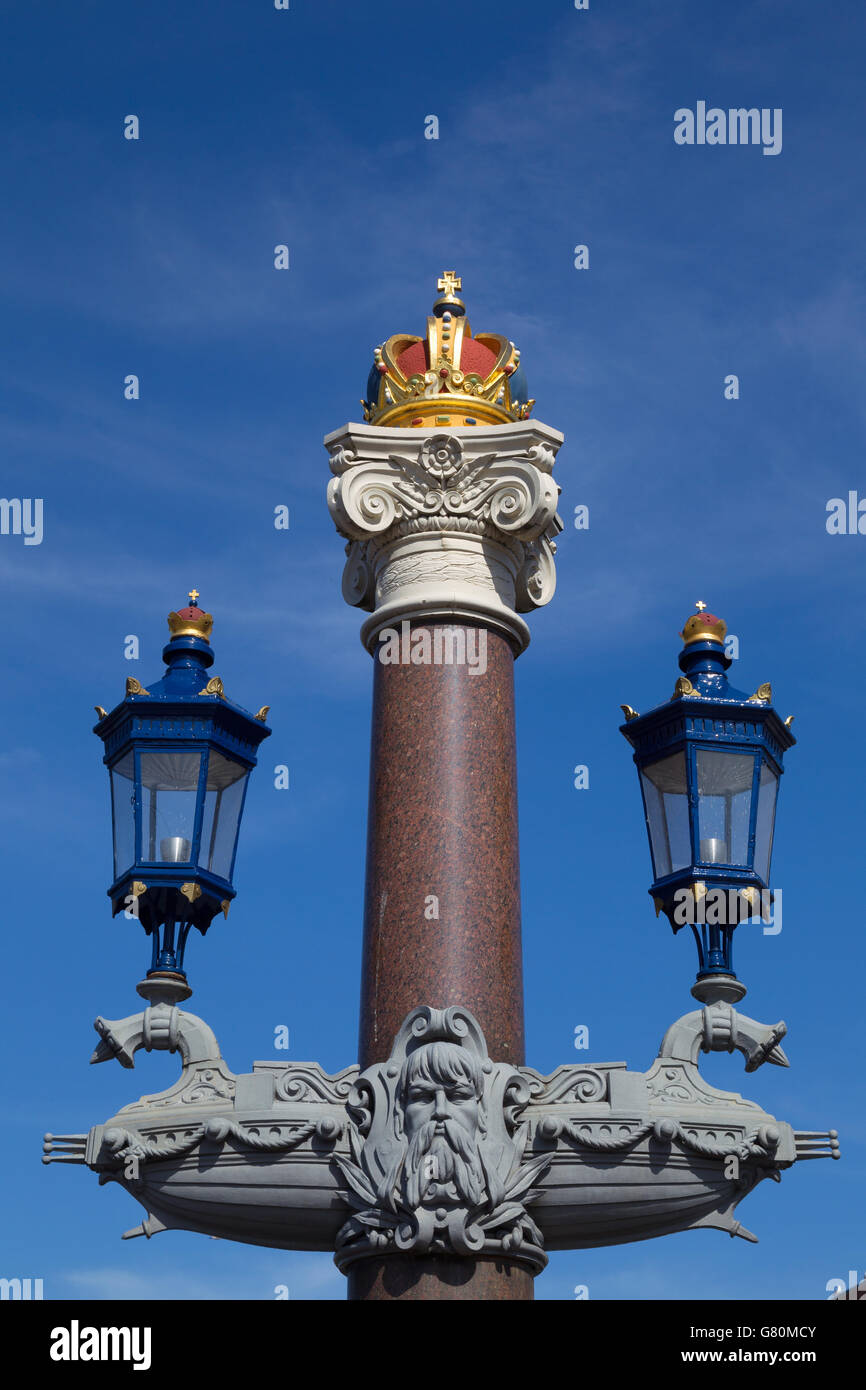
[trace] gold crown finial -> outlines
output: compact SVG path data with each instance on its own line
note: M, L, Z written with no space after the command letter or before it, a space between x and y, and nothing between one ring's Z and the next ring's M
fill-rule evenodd
M707 610L707 604L699 600L695 605L696 611L688 618L680 635L685 645L697 642L710 641L723 644L727 631L727 627L725 621Z
M188 594L192 607L168 614L168 623L171 637L193 636L209 642L213 625L213 616L199 609L197 603L200 593L194 587Z
M505 424L528 418L533 405L520 364L520 352L505 335L486 332L473 335L460 294L463 279L453 270L445 270L436 281L439 294L432 307L424 337L397 332L374 350L374 359L367 386L369 398L362 401L365 420L376 425L401 427L478 426Z

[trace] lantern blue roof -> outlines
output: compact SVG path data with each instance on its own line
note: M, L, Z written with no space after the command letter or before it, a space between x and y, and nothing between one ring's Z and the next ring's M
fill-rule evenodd
M105 761L110 762L133 734L142 738L213 738L228 747L229 751L254 765L256 748L272 732L264 720L268 706L255 716L226 695L221 679L207 674L216 657L208 639L213 620L200 610L187 608L169 616L169 624L173 634L162 653L167 669L161 678L145 687L136 678L128 678L126 698L94 726L94 731L105 742Z
M797 741L772 705L772 691L768 682L749 694L729 684L726 672L731 663L720 643L705 641L688 644L680 655L679 664L684 674L676 683L672 696L643 714L630 717L619 728L638 755L650 753L653 747L672 740L679 734L710 735L720 740L745 739L763 742L779 764L783 753Z

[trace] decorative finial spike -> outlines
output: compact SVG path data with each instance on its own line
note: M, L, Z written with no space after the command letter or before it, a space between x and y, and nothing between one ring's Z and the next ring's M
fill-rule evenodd
M197 606L197 601L200 596L200 592L194 588L188 593L188 597L189 597L193 606Z
M441 277L437 280L437 288L442 294L452 295L462 290L462 277L456 275L455 271L445 271Z
M462 278L453 271L446 271L437 279L437 288L440 293L433 306L433 314L440 318L447 310L453 315L460 317L465 316L465 305L459 293L462 289Z

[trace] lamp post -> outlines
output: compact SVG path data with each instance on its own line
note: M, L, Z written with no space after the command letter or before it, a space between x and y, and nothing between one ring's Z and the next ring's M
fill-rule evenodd
M562 436L534 420L514 345L496 334L470 335L457 277L446 272L423 339L399 333L376 350L363 419L326 436L332 474L327 502L347 549L343 597L366 612L361 637L375 664L359 1063L330 1076L315 1062L262 1060L246 1073L231 1072L207 1023L176 1006L189 992L182 969L185 934L228 907L243 789L265 729L266 707L255 718L228 701L219 679L208 679L210 618L195 606L171 615L166 677L148 690L131 680L124 702L98 723L112 780L115 849L114 910L132 902L155 943L151 971L138 988L150 1007L125 1019L95 1021L100 1040L91 1060L132 1066L138 1048L180 1051L182 1074L168 1091L133 1102L85 1134L45 1138L45 1161L83 1164L125 1188L148 1212L129 1237L178 1228L280 1249L332 1251L354 1299L529 1299L548 1250L589 1248L706 1227L754 1240L735 1216L736 1205L761 1181L804 1159L839 1155L835 1132L798 1132L747 1098L712 1087L698 1071L701 1052L739 1050L750 1072L765 1063L784 1065L785 1024L763 1025L732 1008L745 992L731 966L732 919L694 922L701 967L692 993L705 1005L673 1022L647 1072L605 1062L561 1065L548 1077L524 1065L512 665L529 643L526 615L553 596L558 489L551 474ZM672 700L643 717L623 706L641 781L654 868L653 897L672 922L721 890L751 910L767 890L778 779L792 737L771 706L769 686L748 697L728 687L721 620L699 613L685 625L681 676Z
M639 775L654 876L650 892L658 915L664 911L675 933L687 924L693 929L700 964L694 994L700 999L726 981L739 998L745 993L733 970L733 935L737 924L755 915L766 916L771 903L770 870L776 809L784 754L796 741L790 731L791 717L783 722L773 707L771 685L762 683L751 695L732 688L726 675L732 661L725 653L726 624L699 602L681 632L684 646L679 658L681 672L670 699L642 716L625 704L626 719L620 730L632 746Z
M122 911L138 920L153 942L148 982L168 987L176 999L190 996L183 963L188 934L194 926L204 935L220 910L226 917L235 892L233 877L238 837L249 775L256 762L256 750L270 732L265 723L267 705L253 716L226 696L221 678L207 675L215 656L209 642L214 618L197 606L198 591L190 591L190 605L168 615L170 639L162 651L167 667L164 677L146 688L134 677L127 678L125 699L109 713L97 706L100 718L93 731L103 740L111 790L114 876L108 892L114 915Z
M351 424L325 437L333 474L327 498L335 526L348 543L342 593L348 602L368 613L360 635L373 660L373 712L359 1046L361 1067L386 1062L402 1021L419 1002L466 1006L479 1021L491 1053L519 1066L524 1060L523 992L513 670L531 637L524 616L551 600L555 586L555 538L561 529L553 470L562 435L530 417L532 406L517 347L501 334L471 332L458 276L445 271L422 338L398 332L375 350L362 424ZM443 1251L433 1242L408 1258L385 1247L349 1268L350 1298L442 1297ZM476 1257L451 1260L460 1298L531 1298L531 1269L527 1261L479 1248Z

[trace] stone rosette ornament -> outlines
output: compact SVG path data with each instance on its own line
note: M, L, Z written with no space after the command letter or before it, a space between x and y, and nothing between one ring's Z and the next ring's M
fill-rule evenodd
M335 1260L343 1272L357 1260L396 1252L448 1256L506 1255L538 1272L547 1262L541 1233L527 1209L539 1194L535 1185L550 1165L550 1154L526 1156L529 1127L519 1116L531 1097L528 1081L514 1066L490 1060L483 1034L472 1014L456 1006L442 1010L424 1006L413 1011L402 1024L388 1062L371 1066L359 1076L348 1098L350 1158L335 1154L354 1212L337 1234Z

